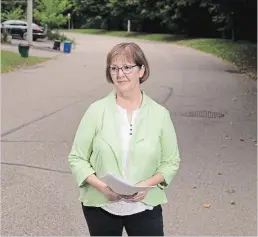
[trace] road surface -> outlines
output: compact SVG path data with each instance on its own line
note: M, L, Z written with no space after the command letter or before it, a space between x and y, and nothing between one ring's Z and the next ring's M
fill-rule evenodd
M78 123L90 103L107 95L112 88L105 80L105 68L106 54L114 45L123 41L133 41L138 43L145 52L151 66L151 75L148 81L143 84L143 88L149 96L169 109L178 135L182 161L179 173L167 191L169 203L163 207L166 235L256 235L257 196L256 127L256 83L242 74L237 74L232 66L213 56L187 48L171 44L112 37L76 34L71 36L76 38L76 47L71 54L64 54L44 63L5 74L2 74L2 157L1 161L2 185L2 222L1 235L60 236L81 236L89 235L78 198L78 189L68 167L67 159Z

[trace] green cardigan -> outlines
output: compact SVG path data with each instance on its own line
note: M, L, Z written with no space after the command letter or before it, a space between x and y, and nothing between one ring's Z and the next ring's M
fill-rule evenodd
M111 173L122 178L122 154L119 133L119 124L115 115L117 110L116 97L116 92L112 91L108 96L91 104L85 113L78 127L68 159L69 165L73 175L80 190L80 196L79 200L85 205L90 206L102 206L108 204L109 202L105 195L84 181L88 176L95 173L97 177L103 176L107 173ZM132 135L128 159L126 166L126 173L131 184L136 184L151 177L157 173L161 173L164 176L165 182L150 190L142 202L154 206L168 202L164 189L169 185L179 168L180 158L176 135L173 124L170 117L169 111L146 95L143 90L143 99L140 110L135 122L135 131Z

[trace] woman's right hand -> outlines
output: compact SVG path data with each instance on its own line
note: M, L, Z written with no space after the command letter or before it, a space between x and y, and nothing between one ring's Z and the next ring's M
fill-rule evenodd
M107 197L109 201L117 201L121 199L121 196L111 190L110 187L106 186L107 187L102 188L102 190L101 190L103 194Z
M101 192L107 197L109 201L117 201L121 199L121 197L116 193L111 190L109 186L97 178L95 174L91 174L93 175L88 176L85 181L90 184Z

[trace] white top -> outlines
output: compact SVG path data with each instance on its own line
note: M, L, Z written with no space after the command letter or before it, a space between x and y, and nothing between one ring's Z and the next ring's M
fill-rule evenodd
M126 161L129 158L128 155L129 148L132 135L134 131L133 124L134 126L135 119L140 109L133 111L131 124L129 123L126 109L124 109L118 105L118 112L117 116L119 116L120 120L120 132L122 144L123 162L122 161L123 167L123 171L125 171ZM118 201L115 201L102 207L105 210L112 214L122 216L135 214L146 210L152 210L154 206L150 206L145 204L141 202L131 202L125 199L122 199ZM125 173L123 179L125 179L126 181Z

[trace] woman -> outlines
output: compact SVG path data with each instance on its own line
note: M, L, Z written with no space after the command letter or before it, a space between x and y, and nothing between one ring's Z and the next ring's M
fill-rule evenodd
M69 164L80 190L80 199L83 211L91 236L121 236L124 226L129 236L164 236L163 221L161 205L167 202L165 189L170 183L179 168L180 159L176 135L168 110L155 102L140 89L140 84L148 79L150 71L148 63L144 54L140 47L134 43L122 43L115 46L107 55L106 76L108 82L114 84L114 90L106 97L91 104L84 115L77 130L69 158ZM148 191L143 191L131 196L123 196L112 191L100 178L109 172L132 184L142 186L156 186Z

